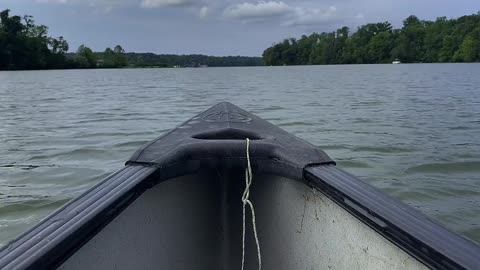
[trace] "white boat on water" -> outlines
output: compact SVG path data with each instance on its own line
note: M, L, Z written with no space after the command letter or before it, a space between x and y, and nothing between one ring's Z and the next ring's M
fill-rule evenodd
M399 59L395 59L392 63L393 64L401 64L401 61Z

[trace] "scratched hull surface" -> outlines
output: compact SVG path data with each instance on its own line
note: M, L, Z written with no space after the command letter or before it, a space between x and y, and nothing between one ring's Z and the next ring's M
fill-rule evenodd
M236 269L241 267L242 203L241 198L244 186L243 171L236 171L232 173L205 173L173 179L159 184L152 189L148 190L60 267L60 269L148 269L152 267L170 269ZM321 193L297 181L269 175L255 175L250 195L255 206L263 269L426 269L425 266L358 220ZM250 219L247 214L246 269L257 269L257 256Z

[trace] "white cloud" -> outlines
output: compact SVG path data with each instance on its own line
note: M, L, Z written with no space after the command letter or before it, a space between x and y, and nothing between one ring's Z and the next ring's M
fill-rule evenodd
M35 2L45 4L51 4L49 3L58 4L63 4L67 3L67 0L35 0Z
M85 6L91 9L93 13L98 14L106 14L112 12L115 8L122 7L129 7L138 5L138 0L33 0L37 3L46 4L66 4L77 7Z
M199 14L200 18L205 18L208 14L209 12L209 8L206 6L204 6L200 9Z
M365 19L365 15L364 17L363 13L359 13L354 17L359 20L364 20Z
M246 2L227 7L224 11L224 17L230 19L239 20L245 22L255 22L269 20L279 20L282 25L290 26L309 25L319 25L329 23L338 20L340 17L335 6L331 6L327 8L312 8L303 6L299 7L289 5L281 1L278 2L274 1L265 2L261 1L255 4Z
M325 23L333 21L338 18L337 9L334 5L326 9L312 8L306 9L308 8L294 8L295 11L291 17L286 21L286 25L316 25Z
M224 10L224 17L231 19L248 20L252 19L255 20L261 20L270 17L274 17L283 16L289 13L293 12L293 9L288 5L283 2L279 2L271 1L267 2L261 1L256 4L248 3L247 2L231 6Z
M194 3L190 0L143 0L141 3L141 7L146 8L156 8L169 7L173 7L188 6Z

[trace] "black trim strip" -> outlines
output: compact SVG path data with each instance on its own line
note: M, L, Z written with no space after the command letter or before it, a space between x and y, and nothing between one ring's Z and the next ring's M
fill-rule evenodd
M103 181L93 187L79 197L68 203L50 215L40 223L4 247L0 251L0 269L50 269L58 266L67 258L93 236L146 189L148 184L147 178L153 175L156 169L136 166L127 166L108 177ZM140 184L144 182L145 186Z
M323 193L339 205L392 242L428 266L435 269L480 269L480 246L448 230L442 226L432 221L419 211L390 197L361 180L334 166L327 165L305 168L305 177L309 184Z

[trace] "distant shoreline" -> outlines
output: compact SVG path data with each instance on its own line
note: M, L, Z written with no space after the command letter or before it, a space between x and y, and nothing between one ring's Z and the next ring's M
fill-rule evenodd
M216 67L239 66L264 66L262 57L230 56L210 56L198 54L181 55L144 53L126 53L122 46L116 45L113 49L108 47L102 52L96 52L82 43L73 54L67 41L61 36L56 38L48 36L48 27L44 25L36 25L32 16L26 15L22 16L10 15L10 10L6 9L0 12L0 70L42 70L65 69L82 69L139 67L146 68L191 67Z
M441 63L438 62L434 63L403 63L399 65L394 65L387 63L358 64L334 64L312 65L298 65L274 66L272 65L268 66L264 65L260 66L225 66L207 67L211 69L214 68L238 68L259 67L263 67L268 68L272 67L277 68L290 67L322 67L345 66L374 66L389 65L393 66L412 65L450 65L454 64L465 65L471 64L472 65L479 65L480 62L455 62ZM48 69L34 69L12 70L0 70L0 72L31 71L71 71L94 70L119 70L142 69L205 69L203 68L197 68L183 67L179 68L171 67L140 67L129 67L107 68L78 68Z
M298 65L309 64L313 65L336 64L363 64L412 63L446 63L469 62L480 62L480 13L468 15L452 19L444 17L438 17L435 21L421 20L412 14L403 21L403 27L395 30L389 22L368 23L359 27L353 32L346 26L330 32L314 33L308 36L304 35L300 38L288 38L266 49L262 55L266 65Z

